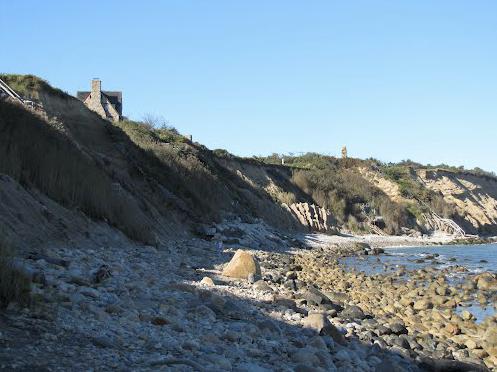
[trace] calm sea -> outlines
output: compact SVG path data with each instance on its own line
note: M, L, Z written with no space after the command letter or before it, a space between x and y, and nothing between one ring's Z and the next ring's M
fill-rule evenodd
M458 245L387 248L385 255L377 256L362 256L358 258L353 257L347 258L342 261L348 266L369 274L371 274L397 270L400 265L404 265L408 270L430 266L434 266L440 268L457 265L466 267L470 272L475 273L486 271L497 272L497 244L482 244L480 245ZM384 268L386 263L387 269Z

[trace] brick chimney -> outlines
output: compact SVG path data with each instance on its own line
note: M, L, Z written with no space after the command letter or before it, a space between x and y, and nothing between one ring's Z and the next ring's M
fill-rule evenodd
M101 94L101 80L97 78L93 78L95 79L92 79L91 90L91 95L92 99L97 100L100 102Z

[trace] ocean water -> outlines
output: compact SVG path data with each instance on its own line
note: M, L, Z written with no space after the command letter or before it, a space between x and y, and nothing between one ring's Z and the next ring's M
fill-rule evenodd
M363 272L370 275L380 273L394 272L403 266L408 270L419 269L425 267L430 266L442 269L446 267L458 265L467 269L467 272L458 273L453 275L447 279L455 281L464 279L467 274L475 274L487 271L497 273L497 244L433 246L388 248L385 249L385 254L378 256L370 256L348 257L341 260L342 264L359 272ZM496 314L496 310L494 306L483 307L475 301L463 304L457 308L457 311L467 310L476 315L477 321L481 321L486 317Z
M472 273L477 273L486 271L497 272L497 244L466 245L433 246L411 247L385 248L385 255L375 256L348 257L340 261L348 267L353 267L358 271L362 271L368 274L382 273L397 270L400 266L404 266L408 270L417 269L428 266L433 266L439 268L457 265L465 267Z

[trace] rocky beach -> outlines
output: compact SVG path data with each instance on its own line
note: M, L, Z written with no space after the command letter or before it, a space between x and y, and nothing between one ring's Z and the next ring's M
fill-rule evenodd
M416 1L349 2L227 1L66 2L56 1L4 1L0 11L3 55L0 76L0 372L158 372L497 372L497 102L496 46L497 2L450 2Z
M471 313L455 311L458 304L475 296L483 303L495 302L497 279L494 273L471 275L455 286L447 280L449 269L398 270L394 272L369 276L349 269L339 263L341 257L373 255L380 259L388 238L381 239L381 244L366 244L363 237L340 238L341 242L331 244L329 240L339 238L320 235L294 237L281 234L262 223L248 224L239 222L216 226L214 240L190 239L172 242L166 246L156 247L137 245L119 234L102 233L88 241L77 242L79 249L63 246L47 250L41 255L25 255L22 262L29 270L34 285L31 307L22 309L13 304L1 315L0 353L1 369L22 371L101 370L254 371L431 371L435 370L474 371L496 370L497 364L497 325L495 315L477 324ZM219 243L235 235L239 238L234 245ZM392 237L390 245L397 245L399 237Z

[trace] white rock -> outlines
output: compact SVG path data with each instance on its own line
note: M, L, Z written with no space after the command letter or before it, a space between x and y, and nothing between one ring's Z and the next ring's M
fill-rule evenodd
M213 280L209 277L204 277L200 282L200 283L205 285L208 286L215 286L215 284Z

